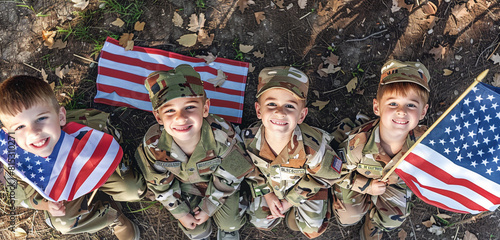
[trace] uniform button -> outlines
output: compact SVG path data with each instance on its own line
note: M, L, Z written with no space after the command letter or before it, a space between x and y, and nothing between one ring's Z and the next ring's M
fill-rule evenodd
M254 161L254 164L258 164L258 162L256 161Z
M279 187L277 186L274 187L275 190L279 190Z
M194 171L194 168L190 168L189 171Z

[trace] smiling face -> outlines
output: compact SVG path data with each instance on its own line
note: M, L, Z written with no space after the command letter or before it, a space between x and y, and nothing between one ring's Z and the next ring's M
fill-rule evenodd
M180 97L169 101L163 105L157 110L152 112L159 124L164 126L164 128L173 138L176 143L180 145L186 143L192 143L197 144L200 139L203 120L203 118L208 116L208 114L210 103L208 99L204 101L202 97Z
M266 129L266 133L285 135L290 135L298 124L302 123L307 114L308 110L304 105L304 101L299 99L289 91L279 88L275 88L266 91L261 95L255 105L257 117L262 120L262 123Z
M380 117L380 132L384 131L394 136L405 136L418 125L419 120L422 120L427 112L428 106L420 96L413 90L409 90L405 95L394 91L385 93L379 100L375 99L373 101L373 109L375 114Z
M1 128L11 136L15 138L16 143L23 149L27 151L42 157L48 157L52 152L61 135L61 126L66 125L66 112L63 106L56 110L52 104L47 102L41 102L43 103L38 103L27 109L25 109L13 116L4 114L0 115L0 118L4 126Z

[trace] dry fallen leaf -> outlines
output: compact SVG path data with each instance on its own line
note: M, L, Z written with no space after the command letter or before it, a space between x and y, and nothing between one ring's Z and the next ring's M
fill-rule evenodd
M203 28L204 26L205 21L206 21L204 13L200 13L199 17L196 16L196 14L192 14L190 17L190 22L188 25L188 30L194 32L196 32Z
M284 5L284 0L276 0L275 4L280 8L283 9L284 7L283 3Z
M399 8L398 1L399 0L392 0L391 12L393 13L398 11L402 8L400 6Z
M206 64L209 64L213 62L218 57L214 56L210 51L208 54L209 55L203 56L205 55L197 55L194 57L199 58L200 58L205 60Z
M246 45L240 44L239 47L240 51L244 53L247 53L252 50L254 46L252 45Z
M401 240L405 240L407 236L408 235L406 231L402 229L402 230L398 232L398 238Z
M324 62L324 64L326 64L339 65L340 61L339 63L339 57L332 53L330 53L330 56L326 57L321 57Z
M119 18L116 19L116 20L111 23L111 25L117 26L118 27L122 27L125 23L124 21Z
M255 69L255 67L251 64L253 63L249 63L249 72L252 73Z
M433 55L435 60L443 59L444 56L446 51L446 48L441 45L438 45L438 47L435 47L428 52Z
M79 9L83 10L89 5L89 1L81 0L73 0L71 1L76 4L73 5L73 7L77 8L81 8Z
M14 232L14 236L17 237L21 237L23 238L27 236L27 234L25 230L21 228L20 229L19 227L15 229Z
M443 76L448 76L452 74L454 72L451 70L447 69L443 69Z
M320 111L330 102L330 100L324 101L317 100L310 105L318 107Z
M240 11L241 11L242 14L247 7L248 9L248 5L251 5L256 3L252 0L238 0L237 5L238 6Z
M464 236L463 240L478 240L478 239L474 234L469 232L470 231L466 231L464 235Z
M67 64L64 68L60 68L62 67L60 66L55 69L55 73L59 78L63 79L64 75L66 75L70 70L68 65Z
M134 45L134 41L133 40L129 40L128 42L127 40L127 44L125 48L125 51L133 50Z
M466 16L469 14L467 9L466 4L458 4L456 5L455 5L451 12L452 14L457 20Z
M197 34L193 33L194 34L186 34L180 37L177 41L177 42L183 46L188 47L194 46L196 44L197 38Z
M349 81L346 86L348 92L351 93L352 93L354 89L355 89L358 82L358 78L356 77L355 77Z
M477 3L473 0L469 0L468 2L467 0L466 6L469 11L472 11L474 7L474 5Z
M500 64L500 55L496 53L489 59L491 60L495 63L493 64Z
M127 48L128 42L128 41L132 40L132 39L134 35L133 33L123 33L120 38L119 41L119 45L125 48L126 46Z
M317 69L317 73L321 76L319 77L326 77L329 75L324 71L322 70L324 65L323 63L320 63Z
M496 87L500 87L500 73L495 73L493 79L492 85Z
M198 38L197 38L200 43L205 46L209 46L213 44L212 43L214 38L214 34L213 33L209 35L208 34L204 29L200 29L198 33Z
M42 30L42 38L44 42L44 45L49 47L50 49L53 46L54 42L54 37L55 37L57 32L55 31L48 31Z
M61 39L57 39L52 46L49 46L49 49L62 49L66 47L67 46L67 42L63 42Z
M213 84L215 88L216 87L219 87L224 83L227 78L227 77L222 70L218 69L217 72L217 76L216 78L212 78L207 80L206 81Z
M48 78L48 75L42 67L41 71L42 79L46 82L48 83L47 76Z
M286 10L288 10L292 8L293 7L293 3L289 3L291 4L287 5Z
M265 15L263 14L266 14L262 11L260 12L256 12L254 13L257 23L260 24L262 20L266 19Z
M321 70L328 74L332 74L337 72L341 70L341 67L336 67L332 64L329 64L327 68L322 68Z
M141 22L137 21L134 26L134 30L137 31L143 31L145 26L145 22Z
M182 27L183 21L182 17L176 12L174 12L174 15L172 21L174 24L174 26L181 27Z
M432 226L432 224L433 224L431 220L428 220L421 223L428 228Z
M260 50L258 51L253 52L253 55L258 58L264 58L264 53L260 52Z
M411 12L413 8L414 4L406 4L406 1L404 0L396 0L397 2L398 7L407 9L409 13L410 12Z
M305 8L307 4L307 0L298 0L298 5L300 9L305 9Z
M440 214L435 215L443 219L451 219L451 215L450 217L449 215L440 213Z

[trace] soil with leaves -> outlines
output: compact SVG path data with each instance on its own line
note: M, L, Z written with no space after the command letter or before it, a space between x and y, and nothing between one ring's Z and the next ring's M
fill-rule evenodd
M234 59L251 63L247 84L242 129L258 119L253 111L258 73L265 66L290 65L300 69L310 76L311 82L309 94L307 123L332 131L342 118L355 116L359 111L375 118L372 109L372 100L375 96L381 65L390 58L423 62L429 68L432 79L429 111L422 124L431 125L483 70L491 69L483 81L496 86L500 86L500 7L497 0L432 0L435 7L423 0L182 0L157 1L153 0L13 0L0 2L0 59L1 79L17 74L27 74L37 76L49 82L60 100L68 109L90 107L112 112L115 123L119 125L126 137L123 148L131 156L148 127L155 122L152 114L138 110L117 108L95 103L97 67L99 52L107 35L118 39L123 47L145 46L204 58L207 62L216 57ZM413 196L411 214L403 226L384 236L388 239L500 239L499 211L489 212L478 216L448 212L426 204ZM8 207L3 200L0 204L0 239L114 239L109 228L93 234L63 235L45 225L42 212L17 208L15 232L8 231ZM144 202L123 204L127 215L140 226L142 239L187 239L169 213L157 202ZM299 233L290 231L282 224L272 231L259 231L248 224L241 231L241 239L306 239ZM342 228L333 217L328 230L319 239L357 239L361 224ZM223 71L211 83L221 85L225 78Z

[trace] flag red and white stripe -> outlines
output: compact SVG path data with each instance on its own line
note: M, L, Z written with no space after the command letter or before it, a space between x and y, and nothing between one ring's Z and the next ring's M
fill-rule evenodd
M144 86L144 80L152 71L168 71L181 64L189 64L199 73L203 81L217 77L217 70L221 69L228 78L219 88L208 82L203 82L207 97L211 99L210 113L216 114L234 123L241 123L243 111L244 97L249 63L217 57L214 62L208 64L202 59L183 55L158 49L133 46L133 50L127 51L119 45L117 40L108 37L102 49L99 61L97 84L97 94L94 100L97 103L102 103L115 106L131 107L147 111L153 111L147 91Z

